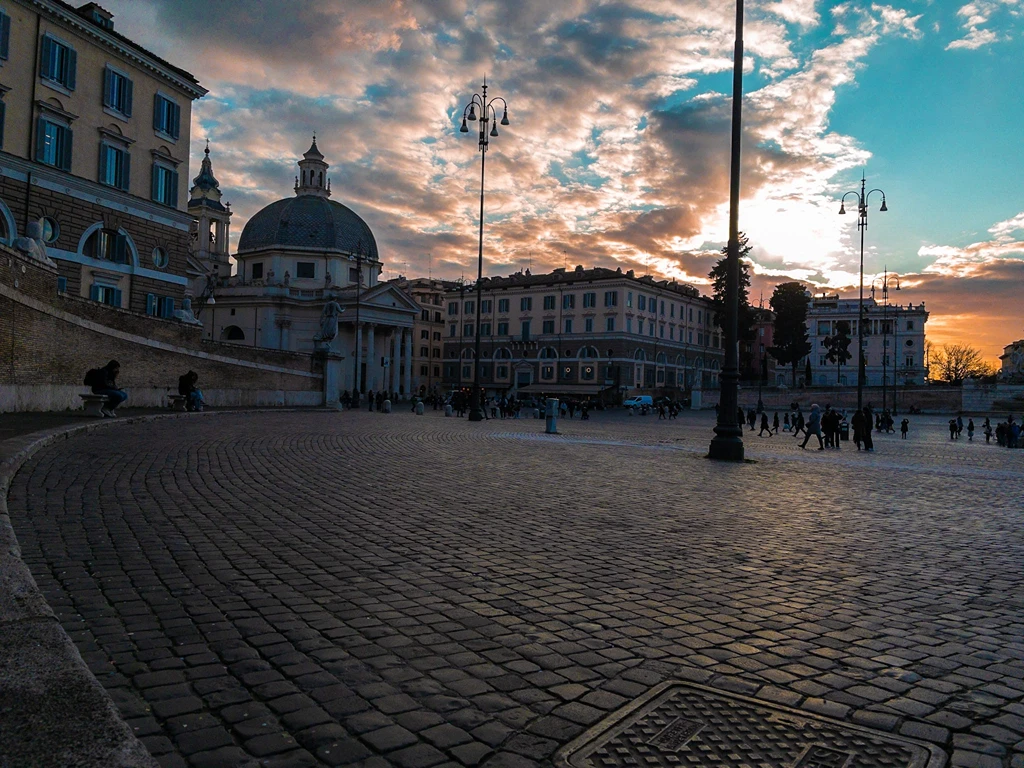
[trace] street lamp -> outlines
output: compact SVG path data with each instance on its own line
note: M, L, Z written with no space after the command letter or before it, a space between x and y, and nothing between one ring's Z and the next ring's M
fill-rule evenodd
M882 409L884 413L887 406L887 367L888 347L887 340L888 332L887 317L889 285L891 281L895 282L895 291L901 291L898 275L888 273L886 267L881 284L881 289L883 300L883 318L882 325L883 345L882 354L883 376L882 380L883 388L883 398ZM899 350L898 345L898 302L895 309L896 315L896 320L894 338L894 385L896 377ZM872 299L874 299L876 281L872 281L871 291ZM896 388L894 387L894 410Z
M460 132L469 133L467 122L479 121L478 144L481 154L481 172L478 263L475 336L475 362L477 374L474 378L469 415L469 421L483 421L484 415L481 400L482 371L480 326L481 322L484 211L484 194L485 160L490 138L499 136L497 128L498 121L494 103L500 101L503 107L503 115L499 123L504 126L509 125L507 103L500 97L487 98L487 86L485 77L481 94L474 94L464 109Z
M741 138L743 42L742 36L743 20L743 0L737 0L733 78L731 141L730 207L729 236L726 261L727 275L724 308L724 362L720 380L720 399L718 417L708 454L708 458L740 462L745 458L742 437L742 424L737 423L738 393L738 308L739 286L739 252L738 215L740 191L740 160Z
M857 198L858 210L858 228L860 232L860 267L858 313L858 370L857 403L858 410L863 407L863 390L865 374L864 353L864 320L863 289L864 251L864 234L868 224L868 212L867 203L871 194L877 192L882 195L882 200L880 212L887 212L885 193L880 189L875 189L865 192L866 181L862 172L861 187L859 193L855 190L846 192L841 199L840 215L845 215L845 200L849 195L853 195Z

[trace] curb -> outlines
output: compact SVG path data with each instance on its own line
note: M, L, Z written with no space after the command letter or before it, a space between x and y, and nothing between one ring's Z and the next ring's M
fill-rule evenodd
M166 419L317 410L313 409L273 409L150 414L57 427L0 442L0 661L0 766L31 765L35 768L159 768L158 763L125 723L111 697L94 676L53 612L21 557L21 552L9 515L7 499L11 482L20 469L39 451L78 435L125 424L134 424Z

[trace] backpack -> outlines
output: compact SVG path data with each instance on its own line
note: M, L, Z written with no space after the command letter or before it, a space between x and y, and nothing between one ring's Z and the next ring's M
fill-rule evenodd
M89 370L84 377L83 384L90 387L102 387L104 383L103 369L95 368Z

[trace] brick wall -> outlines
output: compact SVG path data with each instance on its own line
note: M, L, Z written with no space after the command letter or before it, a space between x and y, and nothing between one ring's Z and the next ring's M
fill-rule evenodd
M139 405L163 405L169 392L176 392L178 376L191 369L200 375L200 385L211 404L319 404L322 390L322 371L318 360L309 355L201 340L202 327L105 306L76 296L57 294L57 271L0 245L0 382L0 410L30 410L80 406L78 394L87 391L81 382L87 370L117 358L122 367L120 381L130 394L130 402Z

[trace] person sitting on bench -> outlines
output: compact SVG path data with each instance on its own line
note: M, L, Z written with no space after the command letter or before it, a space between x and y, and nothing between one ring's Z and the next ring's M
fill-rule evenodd
M186 397L186 409L190 411L202 411L205 404L202 392L197 387L198 374L191 370L179 378L178 389L179 395Z
M120 370L120 364L115 360L111 360L104 367L89 370L86 375L84 383L91 388L93 394L105 396L107 399L105 407L101 408L101 414L105 417L113 417L117 415L116 410L128 397L125 391L118 388L116 380Z

